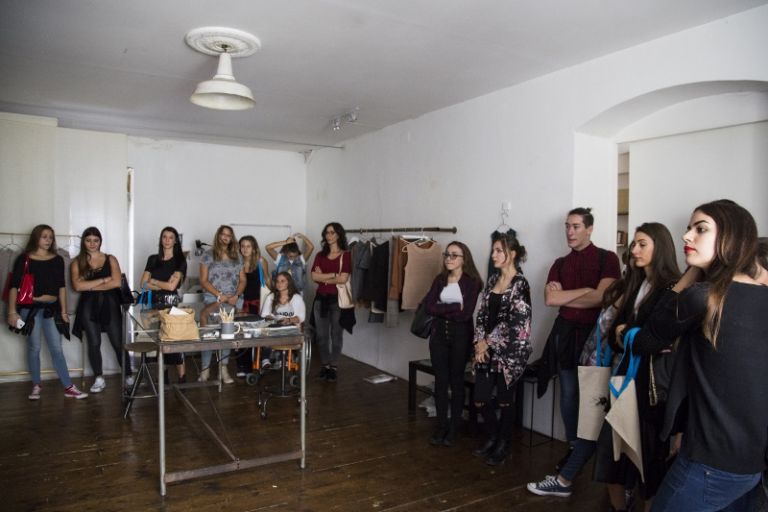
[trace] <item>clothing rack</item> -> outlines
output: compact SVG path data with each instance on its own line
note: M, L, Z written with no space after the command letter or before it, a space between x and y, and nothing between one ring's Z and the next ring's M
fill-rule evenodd
M436 232L457 233L457 229L455 226L450 228L434 227L414 227L392 228L362 228L346 229L346 233L357 233L361 234L368 233L374 233L389 232L393 233L414 232Z

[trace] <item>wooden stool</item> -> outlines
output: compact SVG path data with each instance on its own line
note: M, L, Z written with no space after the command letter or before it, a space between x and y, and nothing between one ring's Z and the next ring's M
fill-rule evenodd
M126 343L124 348L128 351L140 353L140 364L130 391L125 398L126 402L124 413L124 418L127 418L133 403L133 399L150 398L158 397L158 393L147 362L147 353L157 351L158 347L155 342L145 341L140 342ZM136 393L142 381L146 376L152 390L152 394L137 395Z

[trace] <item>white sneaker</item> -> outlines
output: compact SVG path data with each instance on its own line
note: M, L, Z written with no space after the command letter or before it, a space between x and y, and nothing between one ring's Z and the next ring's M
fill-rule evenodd
M261 363L261 369L269 369L272 365L271 360L268 358L264 358Z
M209 378L210 372L209 368L204 370L202 370L198 378L198 382L207 382Z
M135 382L135 377L132 375L130 375L125 378L125 387L131 387L133 386Z
M39 400L41 397L41 385L37 384L34 384L31 392L28 396L28 400Z
M99 393L105 389L106 387L106 383L103 377L101 376L97 376L93 384L90 389L90 392L96 394L94 393Z

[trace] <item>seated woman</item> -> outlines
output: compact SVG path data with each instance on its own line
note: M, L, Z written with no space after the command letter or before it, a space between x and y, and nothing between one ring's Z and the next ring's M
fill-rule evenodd
M168 307L179 303L178 289L182 284L186 275L187 267L186 259L183 253L178 232L175 228L168 226L161 231L158 247L158 253L148 257L144 272L141 279L140 285L142 289L153 290L153 307L159 308ZM186 378L183 353L179 353L165 354L164 361L168 364L176 365L179 383L186 383Z
M101 252L102 236L97 227L89 227L82 233L80 252L71 264L70 271L72 286L75 290L81 293L76 310L76 316L72 331L75 336L87 342L89 359L96 379L90 389L90 393L99 393L107 387L102 374L101 333L105 332L116 355L118 363L122 365L123 358L121 353L123 345L122 314L118 291L121 284L121 270L116 257ZM133 384L130 357L125 356L126 387Z
M290 272L285 271L277 274L274 285L273 292L267 296L261 310L261 316L268 319L287 325L299 325L304 322L306 315L306 307L303 298L297 289Z
M314 246L310 240L302 233L295 233L283 241L272 242L266 246L266 250L275 262L276 266L273 276L277 276L280 272L287 271L291 273L297 290L302 294L304 289L306 272L306 262L310 257L314 250ZM303 240L304 248L303 254L299 249L297 238ZM279 256L276 250L280 247Z
M243 295L243 312L259 315L261 308L261 286L272 287L271 280L267 271L268 263L261 255L257 240L252 235L245 235L239 241L240 253L242 257L244 271L246 278L246 284ZM238 349L236 353L237 361L237 377L245 377L252 369L251 349ZM265 346L262 350L262 366L269 365L269 357L271 350Z
M65 326L69 320L66 307L66 293L63 258L56 253L56 247L54 230L49 225L38 225L33 229L23 253L16 258L10 278L7 317L8 325L12 328L27 332L27 360L32 383L32 390L28 396L28 400L40 400L42 389L40 355L42 334L45 338L54 368L64 389L64 396L77 399L85 399L88 395L82 392L72 383L62 347L61 336L56 324L60 322ZM34 279L34 295L30 304L17 304L24 273L30 273Z
M275 278L273 292L267 296L262 307L261 316L267 319L286 325L293 325L302 326L306 316L306 307L302 296L297 289L290 272L285 271L277 274ZM262 364L262 368L266 367Z

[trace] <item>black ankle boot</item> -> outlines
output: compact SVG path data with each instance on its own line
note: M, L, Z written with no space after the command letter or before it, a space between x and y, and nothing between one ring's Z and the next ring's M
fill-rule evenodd
M430 439L430 444L434 446L443 445L447 432L447 427L443 426L438 426L434 431Z
M443 439L442 445L449 447L454 445L460 436L459 432L459 428L452 424L448 428Z
M508 455L509 451L509 444L508 440L504 439L499 439L496 444L492 452L485 460L486 464L491 466L495 466L503 463L506 459Z
M482 446L477 449L473 451L473 455L479 457L484 458L491 454L495 447L498 438L494 435L489 437Z

